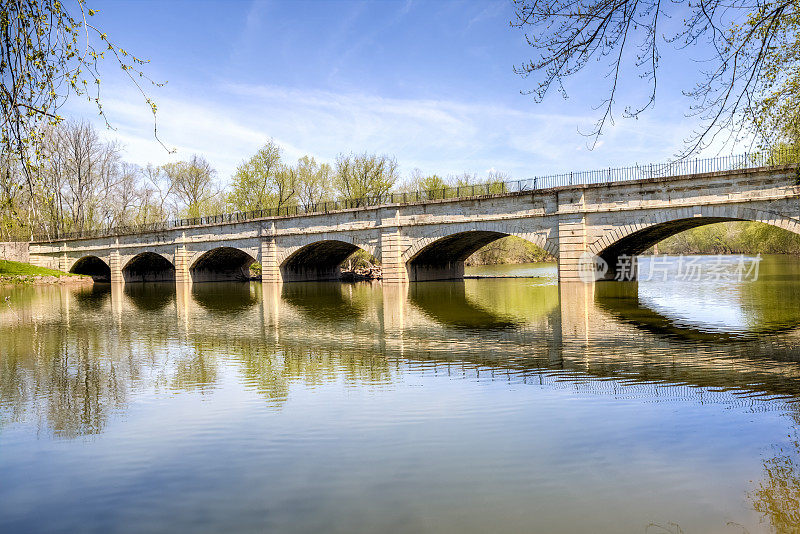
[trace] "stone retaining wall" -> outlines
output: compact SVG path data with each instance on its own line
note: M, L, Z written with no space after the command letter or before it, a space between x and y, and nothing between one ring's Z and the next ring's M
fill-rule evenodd
M29 263L29 248L27 242L0 242L0 259L25 263Z

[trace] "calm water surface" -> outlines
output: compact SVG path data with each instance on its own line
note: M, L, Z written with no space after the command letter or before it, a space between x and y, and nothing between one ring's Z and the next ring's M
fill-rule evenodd
M756 282L656 280L634 284L557 287L554 266L472 267L467 274L534 275L542 277L418 283L404 289L371 284L229 284L96 286L92 288L0 288L0 532L580 532L603 533L648 532L797 532L800 515L800 447L796 430L800 415L800 264L796 259L766 258Z

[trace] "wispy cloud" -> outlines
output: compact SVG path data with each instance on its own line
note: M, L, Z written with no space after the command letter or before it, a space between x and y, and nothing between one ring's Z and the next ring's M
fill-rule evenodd
M448 173L471 172L483 173L487 169L497 169L518 177L576 169L601 167L669 158L677 149L690 128L684 121L666 123L656 120L620 121L608 129L594 151L587 150L587 140L578 134L578 129L591 123L588 117L528 112L490 103L427 99L385 98L377 95L294 89L274 86L225 83L201 95L177 97L156 95L159 105L159 133L167 144L177 148L176 155L168 155L151 137L152 126L146 108L125 91L107 92L118 96L107 99L105 108L118 130L104 134L125 143L127 159L137 163L158 163L196 153L204 154L219 170L222 177L227 179L238 164L271 137L284 147L287 158L294 159L304 154L310 154L321 160L332 161L338 153L367 151L395 155L404 173L418 167L426 172Z

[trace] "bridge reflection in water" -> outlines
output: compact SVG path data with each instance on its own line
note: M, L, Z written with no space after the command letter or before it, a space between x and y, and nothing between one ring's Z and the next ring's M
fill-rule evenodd
M109 355L140 338L165 351L177 343L181 349L221 357L256 353L273 358L280 354L327 354L331 357L365 358L369 365L397 369L400 364L477 376L487 374L513 380L552 381L590 392L652 390L668 385L662 393L747 404L755 398L798 400L800 380L800 294L768 285L756 290L772 299L780 293L783 312L776 318L773 307L752 308L752 297L741 304L753 326L748 330L723 331L716 325L694 324L662 313L640 297L638 283L537 285L510 278L404 285L318 283L274 284L153 284L95 287L90 289L44 288L35 290L28 307L1 313L10 339L41 336L41 323L65 324L66 330L57 334L72 343L85 334L99 345L91 351ZM108 328L117 333L113 338L102 334ZM742 287L743 294L757 289ZM101 346L112 343L116 349Z
M249 283L108 285L77 289L65 287L7 289L1 296L11 305L0 310L4 355L0 360L0 413L5 424L35 420L42 431L67 439L106 432L115 414L124 413L141 390L206 394L227 386L230 375L271 409L283 410L297 394L297 384L319 389L338 382L372 388L397 388L404 380L437 377L481 383L505 382L516 388L527 384L616 403L635 401L722 405L751 413L767 411L788 415L794 426L800 418L800 353L800 295L792 281L765 271L765 279L716 296L718 316L734 318L728 327L676 312L670 305L670 291L686 291L676 297L691 311L692 289L668 289L642 283L545 285L529 279L473 280L407 285L316 283L270 284ZM787 451L764 459L764 479L748 493L752 506L766 514L775 528L792 519L791 497L800 493L790 463L800 452Z

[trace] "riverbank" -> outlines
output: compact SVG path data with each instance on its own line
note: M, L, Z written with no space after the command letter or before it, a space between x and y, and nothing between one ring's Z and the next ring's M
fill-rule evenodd
M82 284L93 284L92 278L87 276L74 274L46 268L38 267L30 264L6 260L0 260L0 285L27 285Z
M733 221L706 225L688 230L667 238L650 249L647 253L676 255L763 254L800 255L800 235L763 223L740 221Z
M507 236L486 245L467 258L465 265L470 266L509 264L545 263L555 261L553 257L543 249L530 242L514 236Z

